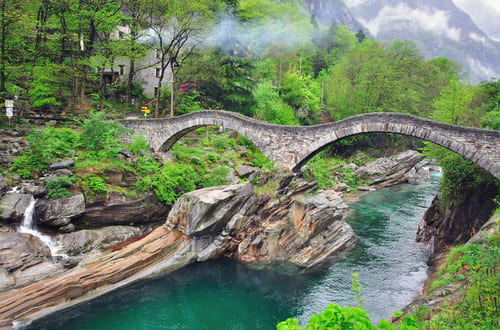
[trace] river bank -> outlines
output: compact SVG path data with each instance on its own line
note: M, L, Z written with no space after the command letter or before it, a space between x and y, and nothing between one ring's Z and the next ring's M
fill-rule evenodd
M403 306L420 290L426 277L428 251L420 244L414 241L415 228L423 213L430 203L437 188L436 184L398 185L361 196L359 202L350 203L351 213L346 220L353 229L359 241L357 247L345 258L319 271L301 274L276 271L277 265L269 269L259 269L224 259L192 264L172 273L154 279L142 281L94 300L34 322L29 329L68 329L72 328L89 329L102 327L113 328L118 327L120 322L125 322L134 328L155 329L160 327L173 328L225 329L238 328L269 329L288 317L298 317L304 324L312 314L316 314L332 302L343 305L355 304L350 288L352 272L358 272L363 286L363 298L367 300L372 319L382 319Z
M23 319L28 317L20 311L28 309L35 318L55 310L54 306L58 305L63 308L124 285L137 278L150 275L164 266L168 272L196 260L200 261L224 255L235 258L243 262L262 263L287 262L301 268L319 265L334 256L339 257L339 252L353 248L354 236L347 225L336 225L325 232L325 226L332 222L342 224L334 219L340 220L345 209L342 202L341 193L330 192L314 197L306 197L307 193L315 190L317 186L306 181L293 181L293 176L284 175L278 180L269 177L258 179L260 189L249 189L250 184L242 184L237 189L231 188L230 196L238 196L240 200L233 209L239 209L241 203L248 202L247 215L240 217L241 222L229 220L235 217L222 213L214 223L212 216L205 217L211 225L202 224L201 230L190 231L186 225L184 207L180 206L167 220L168 228L158 228L143 239L124 247L122 250L106 255L95 262L81 266L62 275L63 281L48 280L31 288L26 287L2 298L7 302L1 312L5 321L19 314ZM218 231L225 226L240 227L234 237ZM291 227L285 228L288 220L284 222L276 221L283 218L294 219ZM257 211L260 204L260 214L258 219L251 220L251 213ZM273 189L282 190L278 196L268 196L274 194L272 188L277 182L278 186ZM284 238L281 242L289 242L281 247L273 236ZM50 288L46 297L37 290L41 288ZM186 232L194 237L188 245L186 241ZM168 261L162 262L166 255L177 256ZM328 219L322 226L317 220L317 219ZM225 204L228 196L219 199ZM35 293L37 299L33 299L30 290ZM212 236L203 238L210 231ZM248 225L257 222L258 226ZM221 207L226 213L228 208ZM271 246L266 242L274 242ZM286 235L287 229L291 235Z

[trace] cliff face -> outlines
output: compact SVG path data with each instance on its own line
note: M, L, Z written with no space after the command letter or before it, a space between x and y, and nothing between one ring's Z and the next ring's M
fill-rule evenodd
M468 241L487 221L490 217L496 206L492 199L497 195L495 194L476 191L463 201L463 203L459 203L455 200L450 201L445 210L441 207L441 203L439 193L434 199L430 207L425 213L423 218L418 226L417 233L417 241L427 243L431 248L434 253L440 253L448 246Z
M334 23L338 25L345 25L350 31L355 32L362 30L367 31L356 19L351 13L350 11L343 1L339 0L305 0L310 13L323 25L329 27Z
M169 230L177 230L196 241L199 252L197 260L202 261L223 256L237 259L244 263L261 264L284 263L303 268L311 268L338 257L355 246L356 238L351 228L342 218L348 208L343 201L341 193L315 194L310 193L318 188L316 183L295 178L290 182L291 176L279 174L273 177L259 178L260 187L249 183L220 187L206 188L185 194L177 202L168 217L166 225ZM271 189L274 185L278 189L277 193Z

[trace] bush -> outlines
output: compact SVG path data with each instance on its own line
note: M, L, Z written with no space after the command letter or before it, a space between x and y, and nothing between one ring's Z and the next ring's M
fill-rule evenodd
M90 113L88 119L84 121L82 128L82 132L80 136L80 143L83 148L90 150L97 154L99 150L108 149L112 147L117 147L119 143L118 139L126 134L127 132L126 128L117 121L106 120L106 116L104 112L100 112L96 113Z
M49 166L52 161L66 157L71 154L78 139L78 134L72 130L67 128L58 129L51 127L47 127L42 131L36 131L25 137L29 142L30 152L24 152L12 162L11 169L23 178L28 178L37 176L41 171Z
M102 176L90 175L86 177L85 177L83 185L84 187L85 188L97 194L106 192L105 182L106 178Z
M47 194L47 198L51 199L64 198L71 197L72 194L66 189L74 186L72 179L68 177L59 177L54 180L49 180L46 182Z
M172 204L182 193L191 191L196 188L195 182L198 176L194 168L190 165L169 163L165 163L159 172L155 173L150 184L154 189L160 200L167 204Z

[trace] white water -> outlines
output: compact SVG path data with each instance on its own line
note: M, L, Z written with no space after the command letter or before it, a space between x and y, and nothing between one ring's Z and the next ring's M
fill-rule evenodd
M19 232L29 234L38 238L42 243L48 247L53 257L60 257L67 258L67 254L59 253L62 247L55 240L48 236L40 232L35 229L35 219L34 212L36 200L32 197L29 205L25 210L21 224L19 228Z

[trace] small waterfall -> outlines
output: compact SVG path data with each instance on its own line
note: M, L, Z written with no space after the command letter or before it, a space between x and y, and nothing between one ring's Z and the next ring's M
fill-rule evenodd
M67 255L59 252L61 250L61 246L52 238L40 232L35 229L35 218L34 214L36 201L32 195L29 206L25 210L21 224L18 231L22 233L29 234L38 238L42 243L48 247L53 257L60 257L67 258Z

